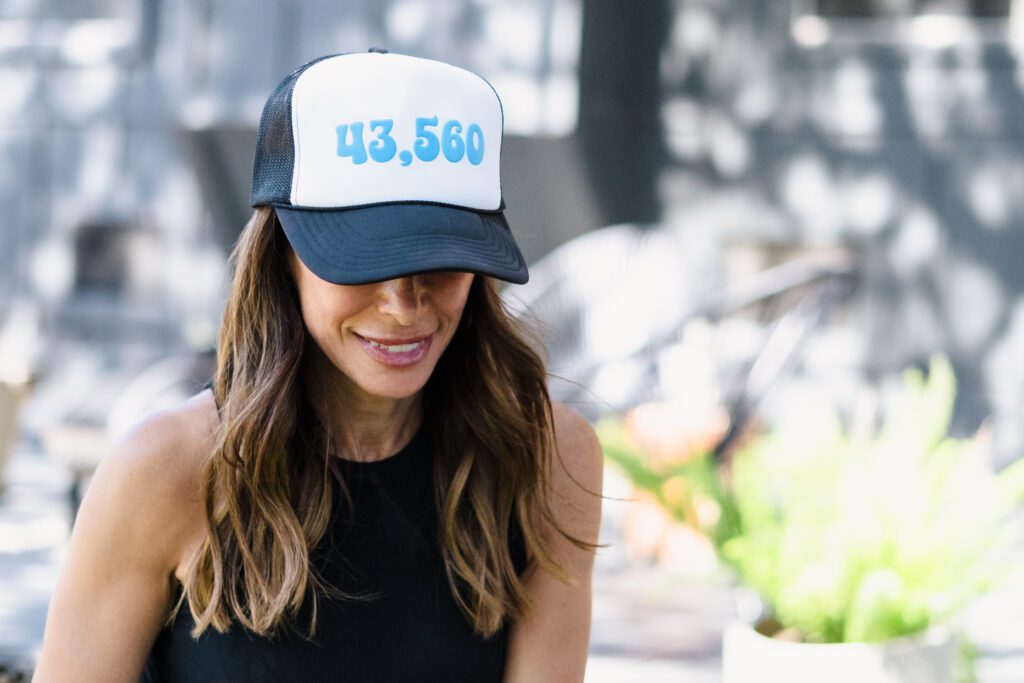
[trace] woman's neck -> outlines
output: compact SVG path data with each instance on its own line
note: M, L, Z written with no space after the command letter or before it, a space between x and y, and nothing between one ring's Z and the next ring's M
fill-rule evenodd
M303 369L303 383L308 397L329 435L332 452L344 459L366 461L380 460L396 453L411 440L422 422L422 393L399 399L372 395L365 392L342 373L321 353L308 353Z

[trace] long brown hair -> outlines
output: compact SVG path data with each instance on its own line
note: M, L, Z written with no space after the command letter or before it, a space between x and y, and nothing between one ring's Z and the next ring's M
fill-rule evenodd
M242 233L231 257L234 273L220 334L213 390L221 412L213 452L204 465L202 483L208 534L191 563L175 613L186 600L195 622L194 637L211 627L222 632L234 621L262 636L293 625L304 604L312 605L307 632L312 637L316 626L316 605L322 596L357 599L323 583L310 562L310 553L327 532L333 503L330 476L337 476L322 426L314 420L303 390L301 368L308 339L287 262L290 247L271 207L258 208ZM544 364L505 308L491 277L475 277L459 326L423 391L424 418L432 425L438 539L453 596L478 635L495 635L506 619L520 617L531 608L523 579L517 574L508 544L510 525L518 523L528 558L567 583L571 579L552 556L541 530L546 523L578 547L591 550L596 546L565 533L554 518L547 499L548 473L555 453L552 410L547 391Z

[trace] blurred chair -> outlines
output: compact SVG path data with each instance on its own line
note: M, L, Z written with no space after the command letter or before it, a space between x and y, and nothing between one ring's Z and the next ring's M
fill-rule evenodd
M672 356L685 341L685 329L697 320L722 329L732 322L733 336L749 335L744 352L730 357L723 348L712 349L720 366L715 377L717 397L730 413L730 429L719 446L719 453L733 440L758 402L781 376L792 371L807 340L820 327L831 309L855 291L857 263L850 251L833 249L809 250L732 283L726 283L721 254L703 236L663 226L618 225L593 231L565 244L533 266L529 284L505 291L508 308L537 331L547 350L552 399L571 404L592 421L609 414L621 413L642 402L664 398L672 381L686 390L686 378L672 377Z
M567 242L531 267L531 279L525 286L504 290L509 309L536 331L547 353L552 398L572 404L590 418L631 405L657 381L652 357L652 341L677 337L682 324L698 313L695 305L717 287L721 277L706 246L691 244L683 237L670 231L623 223L590 232Z

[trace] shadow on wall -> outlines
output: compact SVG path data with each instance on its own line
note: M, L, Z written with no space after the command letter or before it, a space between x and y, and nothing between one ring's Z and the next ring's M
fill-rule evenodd
M684 219L712 193L760 195L787 220L783 233L759 233L759 216L748 215L749 228L729 232L728 239L782 239L798 245L851 245L864 255L864 352L860 362L870 380L879 380L940 350L952 357L960 383L954 432L969 433L991 414L1000 460L1024 453L1024 431L1016 426L1024 416L1024 369L1009 361L1008 348L1023 344L1020 319L1024 292L1024 196L1018 190L1024 178L1024 117L1019 53L1007 36L1009 18L979 25L969 17L942 25L964 28L944 44L890 38L885 20L862 25L834 15L876 13L875 3L833 3L811 18L827 30L808 39L794 31L805 3L759 3L748 1L714 5L696 0L677 0L662 68L663 114L669 158L661 183L668 220ZM1005 14L1006 3L971 4L983 15Z

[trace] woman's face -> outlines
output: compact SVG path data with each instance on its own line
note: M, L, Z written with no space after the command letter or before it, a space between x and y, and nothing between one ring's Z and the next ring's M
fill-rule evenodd
M292 251L290 260L299 295L302 314L308 331L326 357L353 384L348 389L373 396L398 399L412 396L423 388L458 326L474 276L472 273L448 271L419 274L381 282L362 285L336 285L320 279Z

